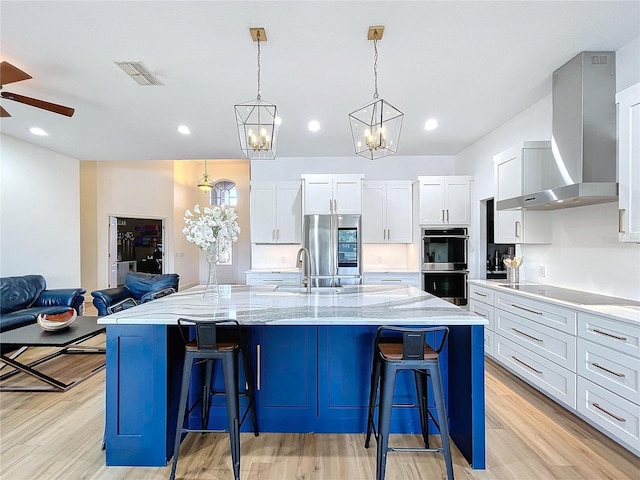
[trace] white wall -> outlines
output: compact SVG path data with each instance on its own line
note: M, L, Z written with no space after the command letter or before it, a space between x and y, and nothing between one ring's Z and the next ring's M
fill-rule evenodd
M602 205L578 207L548 212L552 219L553 243L549 245L524 245L517 249L524 257L521 279L592 292L640 300L640 245L617 243L618 203ZM525 140L549 140L551 136L551 96L549 95L463 151L456 156L456 174L469 174L475 177L475 189L472 208L474 212L470 255L474 263L471 267L471 278L484 278L484 256L477 254L483 250L479 242L480 223L479 219L480 201L494 196L493 183L493 155L518 142ZM636 39L616 52L617 91L640 81L640 39ZM540 265L545 265L546 277L538 277Z
M0 133L0 276L15 276L29 274L40 274L44 276L49 288L87 287L81 285L80 254L79 161L5 135Z

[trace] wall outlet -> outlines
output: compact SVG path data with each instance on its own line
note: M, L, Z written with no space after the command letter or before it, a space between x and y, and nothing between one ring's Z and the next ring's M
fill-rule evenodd
M539 276L542 277L546 277L546 267L544 265L540 265L539 268Z

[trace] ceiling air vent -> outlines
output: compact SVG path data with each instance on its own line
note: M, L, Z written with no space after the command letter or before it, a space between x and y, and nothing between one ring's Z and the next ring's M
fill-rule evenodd
M159 78L144 65L142 61L133 62L127 61L121 62L113 62L118 66L137 83L144 86L155 85L163 85Z

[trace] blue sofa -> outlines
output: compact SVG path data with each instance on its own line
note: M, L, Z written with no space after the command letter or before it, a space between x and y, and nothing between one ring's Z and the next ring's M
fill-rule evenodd
M72 307L80 314L83 306L85 289L81 288L53 289L47 289L45 277L38 275L23 275L25 276L6 277L0 278L0 332L35 323L38 313L51 314L60 313Z
M93 297L93 305L97 308L99 316L104 316L169 294L174 293L178 290L179 278L179 274L153 274L138 272L129 272L125 277L124 286L113 288L94 291L90 293Z

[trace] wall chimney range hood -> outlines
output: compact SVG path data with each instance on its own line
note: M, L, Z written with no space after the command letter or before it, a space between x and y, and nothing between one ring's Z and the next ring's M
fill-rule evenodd
M552 144L553 161L546 167L545 177L551 179L547 189L536 192L527 192L522 196L499 201L495 204L498 210L549 210L618 201L618 193L616 152L615 52L582 52L553 73L552 104Z

